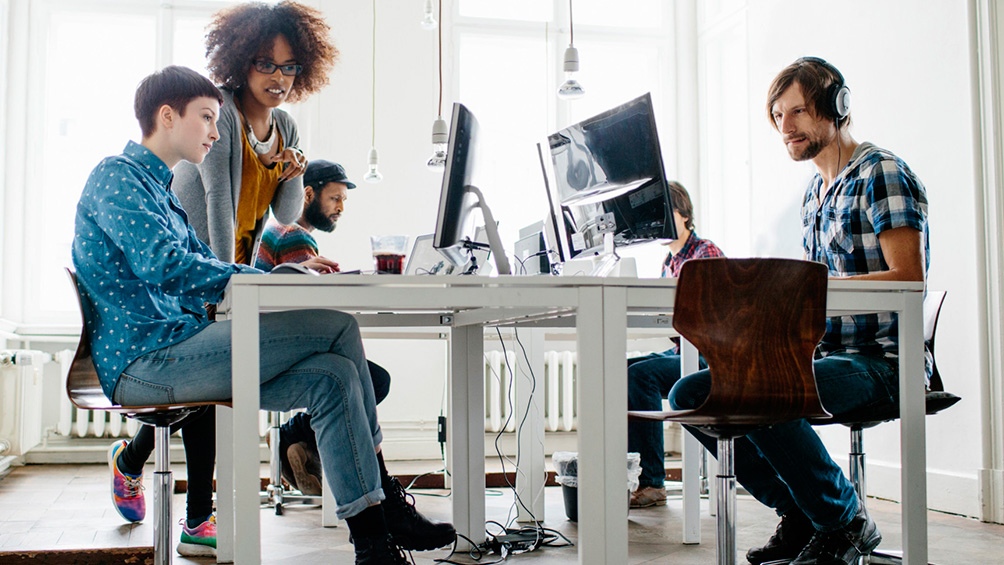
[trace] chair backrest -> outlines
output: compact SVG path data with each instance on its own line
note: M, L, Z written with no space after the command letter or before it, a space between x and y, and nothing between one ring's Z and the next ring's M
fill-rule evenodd
M930 387L931 391L943 392L944 388L943 382L940 375L934 355L935 351L935 337L941 308L944 302L946 295L946 291L932 291L928 290L923 303L924 321L924 337L927 348L932 353L932 374L930 380Z
M681 270L674 312L674 327L700 350L711 372L711 391L705 403L696 410L694 414L721 415L723 424L757 424L781 422L806 417L829 417L819 400L812 365L814 350L825 331L827 268L819 263L785 259L739 259L713 258L687 261Z
M75 272L70 268L65 268L70 280L76 297L81 316L82 326L78 345L66 379L66 392L72 404L80 409L93 410L107 410L124 412L130 415L154 414L169 411L185 410L211 404L227 404L227 402L209 402L175 403L167 405L123 406L115 404L104 393L94 364L87 332L87 322L86 311L83 305L84 298L79 288Z

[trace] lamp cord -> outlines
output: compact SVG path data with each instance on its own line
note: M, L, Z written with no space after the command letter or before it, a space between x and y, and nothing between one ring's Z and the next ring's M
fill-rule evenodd
M377 20L376 7L377 1L373 0L372 5L373 9L372 42L371 95L371 148L375 146L375 102L376 78L375 74L376 70L376 18Z
M574 45L574 28L573 17L572 0L569 0L569 12L570 34L570 45Z
M442 29L444 25L442 15L442 0L439 0L438 11L439 18L438 35L438 61L439 83L438 112L436 116L442 118L443 79L443 69L442 56L443 52L442 45Z

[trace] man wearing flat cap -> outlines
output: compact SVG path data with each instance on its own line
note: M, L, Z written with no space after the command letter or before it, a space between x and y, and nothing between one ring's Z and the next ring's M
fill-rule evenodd
M304 174L304 209L296 223L284 226L271 219L265 228L254 266L267 272L284 263L301 263L319 255L319 248L311 232L316 229L326 232L334 231L339 218L343 212L348 190L357 187L347 177L345 170L340 164L325 160L310 161ZM299 412L280 427L279 448L282 477L293 487L308 495L320 495L322 486L321 467L314 432L310 426L310 414ZM390 376L387 370L368 360L376 403L380 403L389 394Z
M319 256L318 246L311 232L316 229L326 232L333 232L344 209L344 202L348 199L347 190L357 186L348 180L345 170L340 164L321 159L309 162L303 179L305 200L303 212L296 223L286 226L270 220L264 231L254 266L265 271L271 271L274 267L283 263L300 263L310 258Z

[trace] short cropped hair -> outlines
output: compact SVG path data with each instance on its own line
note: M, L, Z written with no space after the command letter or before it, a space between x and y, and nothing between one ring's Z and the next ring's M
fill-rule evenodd
M688 192L679 182L673 181L668 182L672 206L682 217L686 218L685 227L690 230L694 229L693 207L691 199Z
M135 93L134 110L144 138L150 137L156 129L156 115L159 108L166 104L183 116L188 103L194 99L202 97L215 98L222 106L223 100L221 92L209 79L187 67L172 65L153 73L142 80Z
M294 80L287 98L290 103L300 101L328 84L328 75L339 53L330 39L330 28L319 10L288 0L273 5L257 2L250 2L223 9L215 14L206 37L206 52L210 77L224 88L235 92L246 86L248 74L255 58L271 46L276 36L283 35L289 43L297 63L304 68Z
M777 101L794 83L798 83L812 115L816 117L823 117L831 119L837 118L831 115L830 102L828 98L829 87L833 84L842 82L842 78L835 72L835 68L827 64L822 64L817 58L808 57L798 59L780 72L774 79L769 87L766 109L768 120L774 128L778 129L773 116L773 107ZM838 121L838 127L849 125L852 118L848 115Z

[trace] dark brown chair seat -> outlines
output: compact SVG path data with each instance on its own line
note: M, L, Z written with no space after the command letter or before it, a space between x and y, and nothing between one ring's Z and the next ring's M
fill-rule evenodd
M673 315L674 327L700 350L712 375L710 395L697 409L659 412L629 411L632 418L676 421L697 427L718 439L719 464L718 485L718 564L736 563L735 524L735 481L732 448L733 439L758 428L803 418L825 418L830 416L820 403L813 371L813 353L825 330L827 268L819 263L784 259L736 259L714 258L690 260L682 266Z

